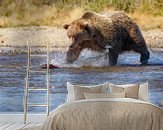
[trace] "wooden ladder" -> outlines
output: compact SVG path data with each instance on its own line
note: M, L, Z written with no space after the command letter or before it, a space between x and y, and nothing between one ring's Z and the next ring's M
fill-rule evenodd
M28 57L28 61L26 71L26 79L25 77L26 83L25 91L24 102L24 124L28 123L27 122L27 117L28 107L46 107L46 114L48 117L49 113L50 97L50 74L49 65L50 61L49 54L49 43L47 43L47 55L31 55L31 42L29 41L27 41L28 53L27 51ZM45 73L46 71L46 88L30 87L29 88L30 73L33 73L31 72L38 73L36 72L40 73L43 72ZM47 61L47 69L43 71L36 71L30 70L31 68L31 58L34 57L38 57L41 56L42 58L42 56L46 57ZM45 104L33 103L29 103L28 100L29 93L32 91L46 91L46 102Z

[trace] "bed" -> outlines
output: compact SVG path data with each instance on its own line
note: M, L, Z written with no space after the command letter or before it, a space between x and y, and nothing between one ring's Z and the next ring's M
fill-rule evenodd
M109 90L108 90L107 83L100 86L87 87L71 86L69 83L68 92L68 98L66 103L60 106L52 112L47 119L46 119L42 129L45 130L163 130L163 110L157 106L150 103L151 102L144 101L139 99L141 94L140 90L143 90L143 91L148 89L143 89L139 87L135 88L131 85L135 89L131 90L130 86L125 87L119 86L114 90L113 87L117 87L117 86L112 85L111 89L109 84ZM120 92L117 94L107 94L106 91L117 91ZM137 97L133 94L128 94L134 91L135 94L137 90ZM142 97L146 100L147 97L145 93ZM74 90L78 88L81 90ZM125 92L125 98L124 93L121 92ZM126 95L127 92L128 98Z

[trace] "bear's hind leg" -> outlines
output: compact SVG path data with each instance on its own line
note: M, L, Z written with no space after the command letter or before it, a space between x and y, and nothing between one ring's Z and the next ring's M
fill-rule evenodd
M142 64L142 65L146 65L148 62L148 58L149 60L150 54L148 50L146 53L141 54L140 61Z
M129 33L129 37L131 44L129 45L131 49L132 50L138 53L140 53L141 57L140 56L140 61L142 64L143 65L144 65L148 63L148 60L150 56L150 54L146 45L146 43L141 32L139 28L136 24L133 24L132 28L131 28Z
M150 54L146 46L139 46L138 44L134 44L133 48L133 52L134 51L140 54L141 56L140 57L140 61L142 65L146 65L148 62L149 57L150 59ZM140 45L142 45L141 43Z

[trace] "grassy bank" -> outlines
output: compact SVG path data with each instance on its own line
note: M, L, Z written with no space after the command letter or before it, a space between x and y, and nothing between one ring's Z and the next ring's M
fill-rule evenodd
M130 15L144 30L155 29L159 29L163 30L163 4L162 0L0 0L0 27L11 27L26 26L33 25L38 26L42 25L55 26L59 26L63 24L64 23L69 22L79 17L84 11L89 10L95 11L98 12L106 12L116 10L120 10L124 11Z

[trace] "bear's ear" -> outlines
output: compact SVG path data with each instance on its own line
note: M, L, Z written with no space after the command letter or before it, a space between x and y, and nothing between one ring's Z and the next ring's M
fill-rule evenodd
M67 30L69 26L69 24L65 24L64 23L63 28Z

